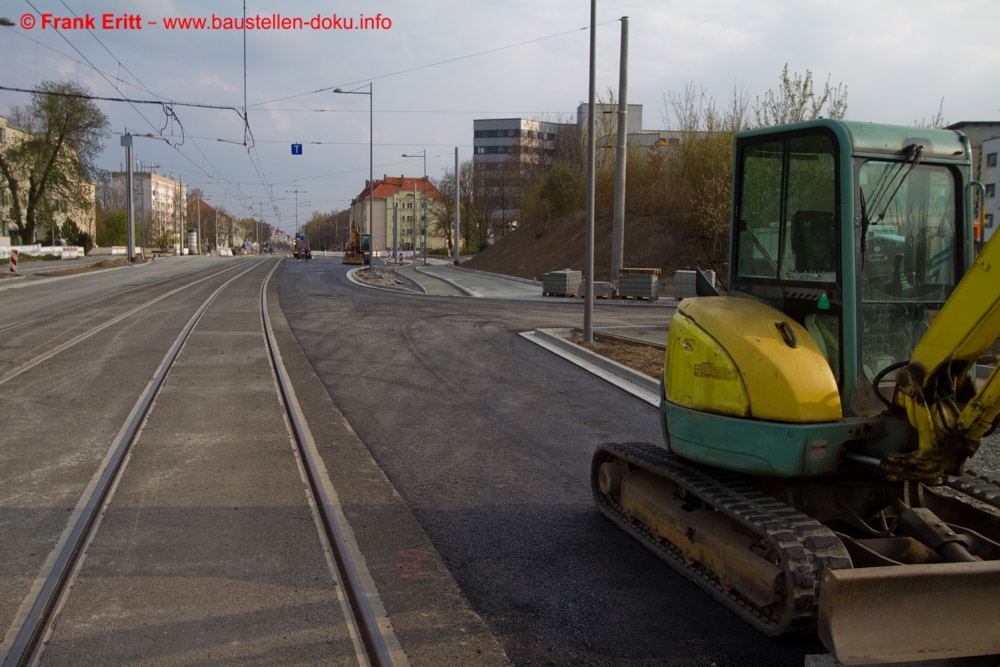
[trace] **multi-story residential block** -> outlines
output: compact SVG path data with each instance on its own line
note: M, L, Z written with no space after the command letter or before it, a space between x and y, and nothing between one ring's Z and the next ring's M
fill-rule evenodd
M351 203L351 220L357 223L362 233L372 230L372 250L381 252L392 248L395 237L395 247L401 250L412 250L425 247L432 249L446 247L446 240L435 236L431 233L429 216L434 201L441 198L441 194L428 177L390 177L386 175L373 183L366 180L366 187ZM373 225L369 226L369 197L370 193Z
M474 147L473 166L479 178L479 196L484 197L491 212L493 233L516 227L521 199L528 188L554 160L563 141L572 141L567 135L576 125L517 118L474 120Z
M133 191L135 220L140 225L141 243L143 247L156 244L156 239L169 239L168 243L174 245L184 243L185 220L184 215L187 186L180 181L152 172L133 172ZM116 200L125 202L126 172L112 172L112 188Z
M96 208L96 184L89 181L83 181L78 184L83 188L84 199L89 203L83 206L55 199L49 201L52 218L50 222L60 226L68 220L74 222L79 230L88 233L93 239L95 232ZM20 244L46 243L47 230L54 231L52 224L36 224L35 238L26 239L21 231L23 220L12 220L10 211L11 207L10 194L5 183L0 188L0 246L9 246L13 243ZM28 138L31 134L10 124L5 117L0 116L0 151L4 151L10 146ZM27 212L22 209L22 217Z
M984 242L990 239L1000 221L1000 197L997 196L1000 189L1000 167L998 167L998 154L1000 154L1000 136L982 141L981 148L981 162L980 181L984 184L986 192L986 198L984 210L984 221L982 237Z
M567 124L540 121L520 118L474 120L474 152L473 163L477 169L496 170L504 163L515 162L523 166L545 164L549 164L555 154L559 135L567 126Z
M1000 224L1000 199L997 199L997 190L1000 186L1000 171L997 166L997 157L1000 152L1000 121L963 121L948 126L948 128L964 132L968 137L972 149L973 169L973 178L984 184L986 191L986 199L984 211L985 220L982 231L982 242L988 240L993 234L996 224Z
M582 141L585 135L590 105L582 104L577 107L576 123L547 122L520 118L490 119L474 120L474 149L473 164L482 179L482 184L492 215L494 231L499 227L508 229L516 226L520 201L527 189L557 157L560 151L571 152L573 142ZM642 129L642 104L630 104L627 113L627 145L650 148L670 146L679 140L679 135L672 132ZM596 106L596 140L599 151L617 146L618 105L600 104Z

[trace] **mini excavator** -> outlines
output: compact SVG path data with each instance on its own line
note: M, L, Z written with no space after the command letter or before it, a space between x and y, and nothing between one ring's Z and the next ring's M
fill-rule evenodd
M971 149L966 135L954 131L822 119L739 133L735 139L730 259L725 297L700 280L699 296L682 300L670 324L662 376L660 417L665 447L648 443L604 444L592 456L591 485L600 510L678 571L767 636L814 631L841 664L886 663L1000 654L1000 485L997 474L973 471L980 440L996 427L1000 410L1000 377L984 356L1000 335L1000 241L990 240L977 255L973 209L984 188L971 179Z
M342 263L352 265L367 265L371 264L370 246L370 234L361 234L358 226L356 222L351 220L351 235L342 258Z

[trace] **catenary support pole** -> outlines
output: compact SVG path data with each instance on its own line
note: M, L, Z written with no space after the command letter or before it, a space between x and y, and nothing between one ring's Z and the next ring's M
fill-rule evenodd
M611 268L610 280L617 286L619 279L619 274L623 264L626 173L627 155L627 144L628 52L628 17L624 15L621 19L621 44L619 86L619 100L617 120L617 141L613 222Z
M126 177L127 221L127 258L130 263L135 261L134 215L134 205L132 149L132 137L127 131L121 138L121 143L126 147L126 162L127 166Z
M585 255L585 292L583 342L593 343L593 310L595 199L596 188L595 169L596 164L595 121L596 71L596 0L591 0L589 90L587 144L588 158L587 173L586 234Z
M459 160L459 149L456 145L455 150L455 158L454 162L455 176L454 186L455 190L454 195L454 225L455 229L454 234L453 263L457 266L460 262L459 244L460 242L460 221Z

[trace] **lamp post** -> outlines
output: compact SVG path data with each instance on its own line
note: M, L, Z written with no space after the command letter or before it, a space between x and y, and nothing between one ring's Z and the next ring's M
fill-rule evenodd
M427 176L426 163L426 148L419 153L409 154L402 154L401 157L408 158L423 157L423 177L421 184L423 199L422 197L423 209L417 209L418 205L416 196L414 196L414 205L415 209L414 218L413 236L414 240L414 252L416 247L416 226L418 210L423 211L420 213L421 229L424 237L423 254L423 261L426 266L426 180Z
M301 190L295 189L297 190L285 190L286 193L295 193L295 234L298 234L300 231L298 224L298 193L307 193L307 191Z
M369 142L370 148L369 155L370 161L368 194L369 198L368 226L369 230L369 263L373 272L374 270L373 247L375 242L374 233L373 206L374 185L373 172L373 85L371 81L367 85L369 91L365 92L358 89L349 91L345 91L338 88L331 92L338 94L357 94L369 96L369 104L370 108L369 121Z

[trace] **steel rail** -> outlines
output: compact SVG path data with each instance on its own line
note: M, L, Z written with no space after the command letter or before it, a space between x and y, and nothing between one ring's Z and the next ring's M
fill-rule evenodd
M108 498L109 491L122 470L125 459L133 444L138 431L176 358L191 332L207 309L227 286L259 265L255 263L224 283L209 296L189 320L168 351L147 387L134 406L112 447L112 452L88 498L76 523L63 543L53 567L40 587L35 588L33 596L29 594L30 608L14 639L11 648L4 658L3 667L20 667L29 663L37 650L39 641L91 534L94 524ZM168 293L172 294L183 288Z
M308 445L311 439L307 424L296 408L297 402L292 385L280 357L280 353L268 313L266 290L270 277L269 273L261 289L262 318L272 363L300 455L329 541L334 551L335 559L370 660L379 667L388 667L394 664L392 657L362 585L357 568L349 551L331 501L321 481L321 475L311 449Z

